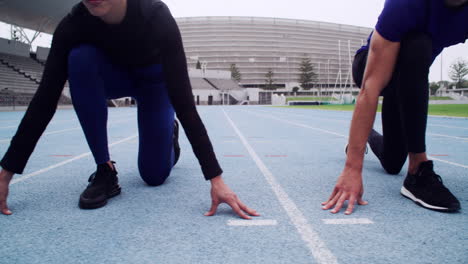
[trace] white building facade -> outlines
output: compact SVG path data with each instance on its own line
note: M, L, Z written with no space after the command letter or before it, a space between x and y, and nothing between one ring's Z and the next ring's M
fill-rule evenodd
M318 74L318 80L314 85L324 87L348 86L352 84L351 71L351 64L355 53L366 41L372 29L360 27L313 21L288 19L249 17L189 17L176 19L181 31L189 67L194 69L198 61L208 70L229 71L231 63L236 65L242 76L241 84L245 87L261 87L265 85L266 73L272 69L274 83L289 90L298 85L300 69L300 64L303 58L310 58L314 68L314 72Z

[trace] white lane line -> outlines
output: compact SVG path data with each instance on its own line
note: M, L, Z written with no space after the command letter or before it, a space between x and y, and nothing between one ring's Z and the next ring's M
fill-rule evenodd
M468 140L468 138L454 136L450 136L441 134L430 133L426 133L429 135L441 137L456 139L461 140Z
M70 131L79 130L81 129L81 126L77 127L76 127L68 129L59 130L43 133L42 136L57 134ZM113 122L109 122L108 125L109 126L121 123L126 122L134 119L128 118L130 119L126 119ZM13 139L11 138L7 139L0 140L0 143L6 143L11 141Z
M243 111L249 112L255 115L261 116L279 121L286 123L292 124L293 125L302 127L318 131L320 132L329 134L345 138L346 138L347 140L348 136L331 131L314 127L307 125L290 121L266 114L261 114L246 110Z
M304 115L303 114L291 113L287 112L289 113L282 113L280 114L298 116L308 118L324 120L332 122L338 122L342 123L351 124L351 120L346 121L342 120L331 119L316 117ZM446 135L433 133L426 133L429 135L443 137L455 139L468 140L468 138L453 136ZM432 125L428 124L428 126L434 126L451 128L466 129L468 129L468 128L465 128L452 126ZM267 113L266 111L260 110L258 111L260 112Z
M249 142L254 143L273 143L273 141L269 140L271 141L263 140L252 140Z
M455 166L461 167L467 169L468 169L468 165L465 165L457 163L444 160L430 156L428 156L429 159L438 161L444 163L449 164Z
M374 224L374 222L367 218L347 218L345 219L322 219L323 223L329 225L355 225L370 224Z
M61 133L69 131L78 130L82 127L75 127L73 128L60 130L49 132L44 133L43 135L49 135Z
M70 131L77 130L81 128L82 127L77 127L73 128L60 130L49 132L44 133L42 134L43 136L48 135L56 134L65 132ZM0 140L0 143L4 143L9 142L13 139L11 138L7 139Z
M275 220L228 220L227 225L230 226L274 226L278 224L279 223Z
M93 153L89 152L87 152L78 156L53 165L39 170L29 174L25 175L21 178L13 179L10 184L11 185L24 181L30 178L43 173L64 165L91 155ZM113 143L108 145L110 146L108 147L112 147L125 142L133 139L139 136L136 134L131 136Z
M262 161L247 141L246 139L234 123L223 108L223 112L226 118L237 134L243 144L271 187L277 198L298 231L298 232L317 262L320 263L338 263L336 258L326 246L324 242L319 237L317 233L313 229L295 203L290 199L288 195L283 189L274 176Z
M298 126L307 128L330 134L335 135L341 136L347 139L348 137L344 135L340 134L330 131L316 128L302 124L283 119L277 118L276 117L264 114L260 114L250 111L245 110L243 111L249 112L256 115L261 116L272 119L291 124ZM440 159L434 157L428 156L430 159L434 160L448 164L459 167L468 169L468 165L465 165Z
M428 124L428 126L442 127L447 128L454 128L459 129L468 130L468 128L464 127L453 126L441 125L432 124Z
M306 118L310 118L315 119L328 121L332 122L336 122L350 124L351 120L352 119L347 120L335 119L329 118L315 117L317 116L307 115L295 113L285 112L287 113L279 112L275 112L275 114L277 114L292 115ZM269 114L270 112L262 110L257 110L260 112L267 113Z

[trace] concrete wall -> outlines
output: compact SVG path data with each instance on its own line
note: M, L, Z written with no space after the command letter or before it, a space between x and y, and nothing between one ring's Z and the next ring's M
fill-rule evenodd
M31 56L30 55L30 46L27 44L19 42L6 39L0 38L0 51L3 53L20 56L27 57Z
M189 68L189 75L190 77L201 78L209 78L226 79L230 79L231 75L232 74L228 71L225 71L209 70L204 71L200 69L195 69Z
M42 61L46 61L49 54L50 50L49 48L41 47L37 47L36 56L37 54L37 59L41 60Z
M197 96L199 96L199 101L200 105L207 105L208 103L208 98L210 95L213 96L213 104L220 104L221 100L221 96L218 90L209 90L197 89L193 91L195 103L197 102Z
M200 105L207 105L208 103L208 98L210 95L213 96L213 103L214 105L218 105L222 103L222 97L220 91L216 90L209 90L197 89L193 91L195 103L197 100L197 96L199 96L199 99ZM258 104L259 100L259 93L260 89L254 88L250 88L245 91L239 91L245 94L243 94L244 97L239 101L242 101L247 100L247 95L249 98L249 103L252 104Z
M249 102L251 102L253 104L258 104L259 100L259 93L260 89L256 88L249 88L245 90L247 90L247 94L249 98Z

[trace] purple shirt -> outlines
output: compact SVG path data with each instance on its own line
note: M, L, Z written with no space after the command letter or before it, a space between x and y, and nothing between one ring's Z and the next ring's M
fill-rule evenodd
M386 0L384 8L378 19L375 29L386 39L393 42L400 42L408 33L415 32L427 33L432 39L432 55L434 60L443 49L450 46L465 42L468 37L468 5L466 4L462 7L456 9L447 7L443 0ZM372 33L370 34L367 44L357 51L359 52L363 50L368 50Z

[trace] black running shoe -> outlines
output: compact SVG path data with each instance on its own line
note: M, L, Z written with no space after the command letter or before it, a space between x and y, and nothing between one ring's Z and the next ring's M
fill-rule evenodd
M180 155L181 150L180 147L178 139L179 139L179 124L177 120L174 120L174 130L173 137L174 155L175 153L174 162L173 166L174 165L178 162Z
M401 194L409 199L413 200L416 203L426 208L438 211L445 211L450 212L460 210L460 203L457 199L443 184L441 177L434 172L433 167L433 161L427 161L422 163L421 163L416 174L412 175L408 173L401 190Z
M104 206L107 204L107 200L121 193L121 189L118 183L117 173L116 169L112 170L107 163L97 165L97 171L91 175L88 181L90 183L80 196L79 203L79 207L82 209L96 209Z

